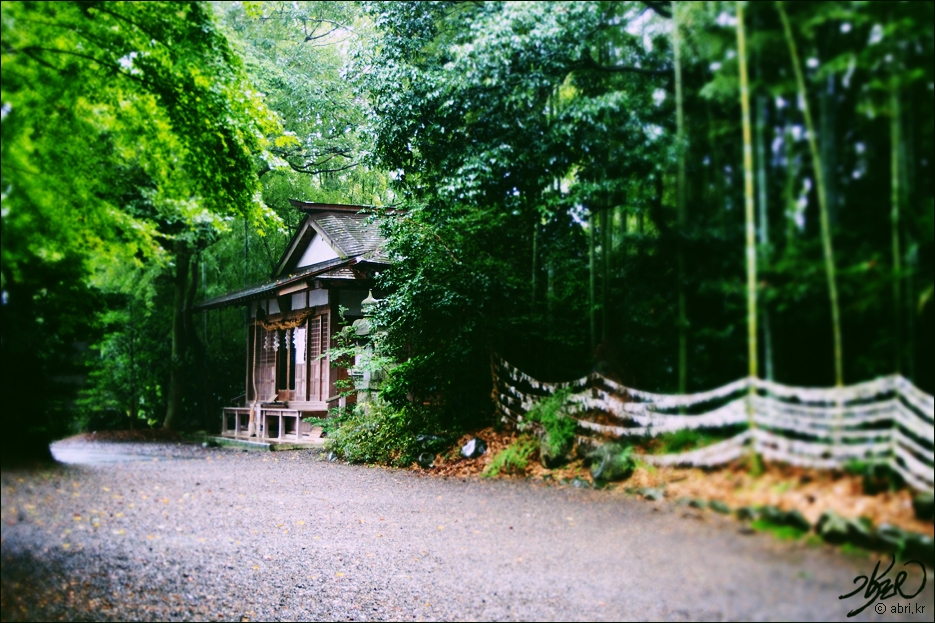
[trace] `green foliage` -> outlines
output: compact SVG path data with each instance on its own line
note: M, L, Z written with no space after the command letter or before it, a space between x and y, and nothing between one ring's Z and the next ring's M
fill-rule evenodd
M35 449L50 439L68 434L72 401L86 371L86 363L96 354L88 348L101 335L101 327L95 320L103 298L85 282L80 257L72 253L57 259L35 259L27 271L3 284L0 324L0 383L5 400L3 419L5 430L2 446L4 457ZM21 252L22 238L8 237L4 230L3 251Z
M532 409L527 412L526 417L531 421L540 423L546 431L549 446L553 453L558 453L563 448L567 447L575 439L576 421L563 413L570 391L562 390L546 398L539 400Z
M906 486L903 477L885 462L852 460L845 467L845 472L862 478L863 491L867 495L875 495L881 492L898 490Z
M270 215L259 200L259 185L252 159L280 129L278 121L247 81L240 58L232 52L206 5L198 2L168 3L7 2L0 8L0 29L3 41L2 82L3 121L2 126L2 284L5 308L24 304L22 288L43 272L39 264L58 265L67 258L71 279L104 292L131 296L133 304L144 308L151 299L151 285L163 272L175 272L173 248L180 240L201 248L237 214L259 223ZM114 398L125 390L127 374L110 372L130 369L123 362L99 360L88 399L100 411L129 409L126 397ZM168 340L165 332L140 353L140 361L162 357L164 371L186 362L166 360L159 348ZM123 358L120 346L135 341L132 331L110 337L100 345L109 357ZM127 305L125 298L113 308L114 296L97 300L102 326L113 327L106 316ZM46 347L40 339L4 361L22 360L33 349ZM28 393L5 413L36 407ZM35 373L31 384L41 389L55 382ZM54 305L39 313L54 327ZM57 360L63 372L50 371L52 377L68 373L67 357ZM84 314L76 314L87 329L97 323ZM171 313L171 293L159 311ZM74 300L71 305L81 309L87 302ZM88 304L96 299L85 293Z
M793 526L778 524L767 519L761 519L754 520L750 525L753 529L758 531L769 532L783 540L799 540L810 531Z
M713 429L700 428L696 429L683 429L676 431L663 433L652 438L653 442L649 451L653 454L672 454L690 451L711 445L737 435L747 428L746 424Z
M418 437L428 430L436 430L437 422L430 411L413 407L397 409L385 404L375 404L365 409L358 407L339 417L326 442L326 447L348 461L354 463L374 463L404 467L410 465L422 450Z
M4 103L3 138L4 228L34 239L33 253L55 254L70 248L122 258L158 254L160 222L192 225L236 214L260 218L264 207L256 200L259 188L250 153L265 148L264 135L275 132L279 124L247 82L239 58L232 52L202 3L147 3L9 2L2 9L3 64L2 97ZM47 228L40 223L69 221L70 227ZM19 265L6 256L3 264L15 273ZM128 206L121 193L137 195Z
M100 353L99 358L90 365L89 380L76 403L77 413L73 426L79 430L98 430L132 428L139 426L153 426L162 420L164 413L165 378L169 375L166 362L171 360L170 345L164 338L169 329L164 320L149 309L137 310L133 300L124 296L112 297L110 306L117 309L99 315L106 333L96 346ZM127 305L121 309L116 305L124 301Z
M34 387L52 387L55 370L84 374L66 340L100 347L84 406L114 420L161 410L173 369L194 380L183 401L189 416L202 418L242 390L244 317L236 308L186 319L191 351L174 361L166 356L174 289L174 242L186 240L205 275L195 299L219 294L268 277L299 218L287 199L396 205L407 209L388 218L389 250L397 260L379 279L392 292L379 312L387 356L401 363L384 383L383 398L398 412L410 404L442 404L439 426L480 424L490 418L490 350L541 379L568 379L596 369L634 387L671 392L678 378L676 256L686 258L682 289L688 302L688 389L706 389L745 374L741 136L733 7L723 3L682 3L680 12L686 141L676 146L669 5L628 2L438 3L165 3L5 2L2 7L2 263L4 367L18 368L2 379L14 399L5 412L35 409ZM902 371L928 392L935 388L932 345L933 187L933 3L806 2L787 5L820 143L839 281L847 382L892 372L896 317L904 320ZM770 313L774 377L792 385L828 385L833 380L827 294L823 276L815 182L783 31L773 3L750 3L745 10L756 137L763 146L758 286L761 311ZM900 207L901 273L890 270L891 111L894 91L901 105ZM680 149L687 163L687 222L681 227L675 215L675 162ZM35 300L58 297L61 282L78 283L73 318L56 302L28 321ZM588 344L592 311L601 337L596 352ZM599 267L588 274L592 233ZM43 376L18 370L37 358ZM905 302L887 296L900 279ZM64 338L38 335L61 325Z
M495 477L502 474L522 473L528 465L530 459L536 451L538 446L537 440L529 435L522 435L518 439L498 453L487 466L482 475L486 477Z
M440 430L434 409L406 404L395 406L385 401L330 409L328 418L312 418L305 420L322 427L327 436L327 448L352 463L373 463L405 467L410 465L425 448L419 440L420 436ZM372 331L368 338L359 338L354 326L344 322L344 307L338 309L342 328L334 334L334 344L328 354L333 366L355 371L387 374L392 371L391 362L380 354L380 331ZM337 380L336 385L339 396L349 398L355 394L354 380L350 375L347 379Z
M848 542L841 544L841 552L857 558L866 559L871 558L875 554L870 550Z
M362 106L342 80L343 41L356 23L358 10L350 3L130 3L8 3L3 4L3 288L12 295L12 281L28 282L38 258L76 262L77 278L106 294L98 303L100 318L85 318L101 327L92 341L102 356L89 358L91 369L79 407L77 426L98 428L147 422L165 410L171 370L184 367L183 410L187 425L214 428L218 409L243 390L244 320L239 308L186 317L184 336L191 348L176 362L169 352L174 286L173 239L187 238L195 251L194 279L183 285L197 298L214 296L268 277L299 218L286 199L366 203L385 203L386 177L359 167L330 171L360 161ZM330 21L348 26L321 39L304 27ZM317 169L304 166L311 161L326 163Z
M253 159L261 179L263 200L281 220L280 226L263 231L256 241L261 244L267 272L271 271L304 215L296 212L288 200L297 199L313 202L382 205L390 202L387 176L363 162L371 141L365 127L367 110L343 77L347 44L353 36L366 36L367 24L359 19L360 9L352 2L311 2L293 3L292 2L213 3L222 30L243 60L245 71L254 87L263 94L265 104L278 115L284 131L267 134L268 149Z
M365 6L376 27L372 37L360 40L348 74L373 107L374 160L394 174L394 188L410 210L387 228L399 262L384 274L385 285L396 289L385 307L390 347L412 359L399 376L417 399L443 394L462 418L485 409L488 348L540 379L566 379L596 368L636 387L672 392L677 379L676 255L680 248L686 260L684 285L689 322L688 389L709 388L746 374L741 141L734 6L716 3L682 4L688 215L684 228L675 220L675 135L668 8L637 3L373 3ZM932 152L932 66L932 3L903 4L834 2L789 4L789 17L806 69L806 80L825 164L846 349L845 380L863 379L892 371L893 311L889 306L889 146L887 84L904 92L905 160L902 235L915 246L902 279L915 279L898 314L911 317L916 344L931 344L931 305L920 319L916 307L931 279L921 267L930 265L935 246L925 220L931 201L931 160L907 156ZM814 180L789 58L774 3L754 3L746 8L752 95L762 177L758 283L760 308L770 313L771 364L759 367L785 383L828 386L833 380L831 337ZM588 218L607 209L609 226L598 226L595 305L602 342L595 353L589 350ZM903 371L925 388L935 387L924 347L914 346Z

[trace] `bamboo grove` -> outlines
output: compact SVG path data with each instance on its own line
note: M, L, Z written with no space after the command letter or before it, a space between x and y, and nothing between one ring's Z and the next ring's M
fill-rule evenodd
M930 271L932 204L929 170L932 153L931 5L824 3L653 3L422 5L367 5L381 37L358 54L356 80L367 88L374 110L376 154L383 167L396 172L398 192L413 209L392 237L404 259L389 276L401 293L391 298L385 320L407 338L398 350L426 357L411 363L410 389L422 379L462 377L472 353L478 376L473 395L482 395L484 351L493 350L539 378L562 380L595 368L634 387L681 393L709 388L747 374L803 385L839 385L898 370L931 388L931 367L921 354L931 342ZM424 253L426 228L436 234L437 252Z

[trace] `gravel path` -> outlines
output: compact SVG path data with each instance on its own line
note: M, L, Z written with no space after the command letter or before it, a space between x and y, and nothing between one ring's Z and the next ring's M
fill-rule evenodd
M37 472L10 471L2 473L2 620L265 620L356 620L482 619L615 620L652 619L697 620L747 619L840 620L861 602L837 598L855 587L852 578L872 571L873 560L847 556L827 547L781 542L768 535L745 535L732 519L606 492L544 486L522 481L450 480L422 477L412 472L328 463L312 452L258 453L184 445L90 444L86 447L55 448L61 459L85 462ZM926 588L914 599L890 598L886 607L909 602L926 608L923 614L876 614L868 607L856 620L933 620L933 580L930 569ZM905 588L912 593L921 582L921 574L912 572Z

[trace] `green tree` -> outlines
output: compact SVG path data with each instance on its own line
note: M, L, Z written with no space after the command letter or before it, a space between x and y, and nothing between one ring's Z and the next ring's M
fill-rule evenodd
M173 263L178 285L184 288L192 265L187 255L173 253L200 237L199 229L221 230L230 216L243 215L258 223L269 214L261 202L252 156L267 148L267 136L276 133L278 121L248 84L239 59L230 49L207 7L199 2L159 3L9 2L2 6L2 135L3 230L2 269L4 292L17 292L16 284L28 283L39 262L77 261L82 284L104 279L115 264L132 267L155 262L167 267ZM171 366L181 366L187 354L177 350ZM170 403L165 425L174 425L175 412ZM9 295L5 305L27 305Z
M389 231L400 260L385 278L398 289L384 309L400 355L412 357L402 371L423 396L471 394L481 401L486 348L491 348L536 375L566 377L595 366L635 385L669 391L707 388L748 373L757 360L757 340L738 328L755 326L756 306L777 311L766 332L766 373L784 382L815 385L888 372L895 339L879 294L893 282L876 267L893 246L880 238L881 187L891 188L889 159L880 167L879 155L892 153L889 129L881 133L873 115L889 116L889 104L871 96L885 71L899 69L918 129L916 145L931 145L931 94L920 87L931 74L930 5L889 7L882 3L795 3L786 16L801 57L791 64L786 29L774 5L746 4L756 65L746 86L757 94L757 149L743 139L735 4L718 3L675 4L680 28L673 31L670 4L627 2L556 4L533 5L449 3L369 3L376 36L359 41L351 76L373 107L376 162L394 173L394 188L411 208ZM761 247L770 246L761 269L744 279L748 193L745 170L757 172ZM913 178L913 235L919 237L931 186L919 172L932 164L916 157L917 173L899 172L904 187ZM602 217L605 209L624 204L644 227L621 227L621 245L614 244L614 220ZM541 314L535 303L545 266L557 289ZM801 93L823 112L811 129L802 125ZM837 307L817 304L835 282ZM838 354L843 333L854 336L846 359ZM691 340L682 339L686 310L692 309ZM931 254L930 234L913 249ZM672 41L681 39L677 64Z
M415 396L444 396L452 410L470 414L484 411L489 379L488 348L548 375L563 376L590 366L587 322L593 317L592 334L600 352L610 351L617 324L613 308L612 207L656 192L654 187L627 194L631 184L639 175L663 176L668 144L652 125L661 120L652 102L654 91L672 71L667 62L646 51L642 37L617 25L633 7L625 4L571 3L543 4L374 3L368 6L379 36L361 43L351 75L374 109L375 156L380 166L395 173L395 188L410 210L390 227L391 244L400 259L386 275L386 284L397 288L384 309L391 336L389 346L409 359L395 374ZM550 317L527 303L544 265L554 285L549 301ZM588 241L593 239L595 258L591 261Z

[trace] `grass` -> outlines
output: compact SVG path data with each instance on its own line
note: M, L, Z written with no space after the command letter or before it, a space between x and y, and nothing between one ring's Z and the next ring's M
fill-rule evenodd
M637 467L645 469L648 473L653 474L657 474L658 470L655 466L644 461L637 459L633 459Z
M810 534L806 540L806 544L810 547L820 547L825 544L824 540L819 536L815 534Z
M867 558L871 557L873 553L869 550L863 548L848 542L841 544L841 552L853 556L863 558Z
M863 489L865 494L870 495L885 491L895 491L905 487L905 482L899 473L894 470L885 463L872 461L852 460L845 466L844 471L862 478Z
M808 533L808 531L790 526L780 525L764 519L758 519L751 523L751 527L755 530L763 532L770 532L782 540L796 540L800 539Z
M496 455L484 471L482 475L486 477L494 477L501 474L518 473L523 473L527 467L531 456L535 453L538 445L536 438L528 435L523 435Z
M650 454L676 454L709 446L735 436L745 430L746 424L714 429L685 429L661 434L640 444Z

